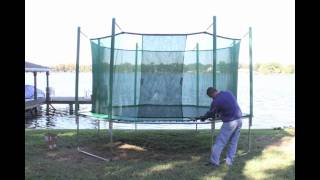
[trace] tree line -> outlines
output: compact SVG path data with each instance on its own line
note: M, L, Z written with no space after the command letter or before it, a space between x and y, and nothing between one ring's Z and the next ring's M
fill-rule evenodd
M253 70L257 72L266 74L275 73L286 73L291 74L295 73L295 65L292 64L288 65L283 65L279 63L275 62L268 63L257 63L253 65ZM164 64L156 64L153 63L149 64L144 64L140 66L137 66L139 72L142 67L144 71L148 71L152 72L156 71L161 72L161 71L165 72L172 71L181 71L182 66L178 63ZM75 72L76 66L75 64L58 64L60 65L51 66L51 70L55 72ZM118 72L135 72L135 65L130 63L124 63L122 64L114 65L114 70ZM183 72L194 72L195 74L197 67L197 63L191 64L183 64ZM217 64L218 70L224 72L230 71L230 64L223 62ZM212 65L199 63L199 72L208 72L212 71ZM92 66L90 65L79 65L79 72L92 72ZM238 67L240 69L249 69L249 64L239 64ZM109 64L106 64L98 66L105 70L109 69Z

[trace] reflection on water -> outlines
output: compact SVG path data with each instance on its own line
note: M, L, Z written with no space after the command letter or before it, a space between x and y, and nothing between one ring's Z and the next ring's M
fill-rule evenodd
M295 126L295 75L264 75L254 74L254 115L252 128L267 128ZM44 105L41 112L35 117L31 117L27 112L25 115L25 127L29 128L44 129L42 128L63 129L76 129L75 117L68 114L69 109L68 105L52 105L58 110L50 115L46 115ZM74 74L69 73L51 73L51 83L56 89L56 95L61 96L70 96L74 94ZM248 73L239 73L238 101L243 112L248 112L249 108ZM196 125L149 125L139 124L137 129L195 129ZM80 129L94 129L98 128L97 121L89 118L79 117ZM81 77L86 81L80 81L80 91L91 88L90 73L81 73ZM114 123L114 129L134 129L135 125L133 124ZM108 128L108 122L102 121L100 123L100 128L104 129ZM91 105L80 105L80 110L87 110L91 108ZM210 125L198 125L198 129L210 129ZM244 119L243 128L248 128L247 119ZM26 83L31 82L33 79L32 75L28 78L26 78ZM215 127L220 128L221 124L220 122ZM45 85L45 81L41 84Z

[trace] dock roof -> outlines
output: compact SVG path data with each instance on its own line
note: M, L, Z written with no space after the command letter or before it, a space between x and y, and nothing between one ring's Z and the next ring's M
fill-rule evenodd
M28 62L25 61L25 72L49 72L50 70L50 68L45 66L43 66L36 64Z

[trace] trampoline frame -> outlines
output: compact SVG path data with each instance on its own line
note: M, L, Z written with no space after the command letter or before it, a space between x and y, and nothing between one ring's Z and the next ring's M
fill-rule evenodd
M75 115L77 127L77 151L96 158L106 161L111 161L113 152L113 122L126 123L133 122L131 121L124 121L120 119L116 119L111 117L107 118L109 123L109 134L111 146L110 147L111 154L111 158L104 158L91 153L80 149L79 136L79 116L83 116L87 117L89 116L79 112L79 98L78 94L79 84L79 66L80 44L80 35L82 32L79 26L77 29L77 47L76 62L75 97ZM253 114L253 75L252 52L252 29L253 28L249 27L249 60L250 94L250 113L247 115L243 115L242 119L248 118L249 131L248 132L248 147L247 151L239 156L247 155L251 150L251 130ZM213 145L214 134L215 128L215 124L222 121L219 119L214 119L210 118L209 121L200 122L194 121L193 117L189 117L189 120L176 122L164 121L155 121L157 122L144 121L138 122L134 121L135 127L135 132L137 129L137 124L196 124L196 132L197 130L197 124L211 124L211 128L210 130L212 139L211 142ZM213 24L212 22L213 30L213 64L216 68L216 37L218 37L216 34L216 16L213 16ZM111 49L114 49L115 33L116 22L114 17L112 21ZM114 51L111 51L110 62L110 66L114 65ZM95 118L98 122L98 136L100 132L100 121L107 121L102 118ZM109 83L113 83L113 71L111 67ZM112 100L110 100L109 107L109 111L112 116ZM215 73L213 73L213 86L215 87L216 80ZM123 33L132 34L140 34L138 33L121 32ZM112 97L112 86L110 89L111 99ZM190 33L193 34L198 34L196 33ZM162 35L167 35L166 33ZM233 39L232 37L228 39ZM198 43L197 46L198 49Z

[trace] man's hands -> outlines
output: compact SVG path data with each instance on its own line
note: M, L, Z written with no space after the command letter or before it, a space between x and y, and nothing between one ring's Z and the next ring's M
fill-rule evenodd
M201 116L200 115L199 120L204 121L208 118L205 116Z

